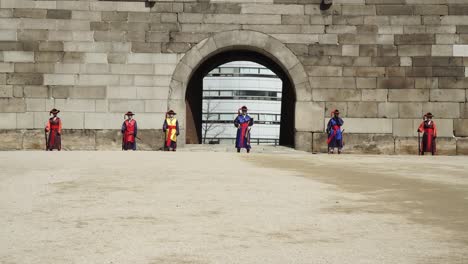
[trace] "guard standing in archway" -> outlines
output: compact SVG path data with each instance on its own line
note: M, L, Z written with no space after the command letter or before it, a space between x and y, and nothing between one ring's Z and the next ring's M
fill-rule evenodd
M46 150L51 151L54 149L61 150L61 142L62 124L61 120L57 115L60 111L54 108L50 111L50 115L54 116L50 118L46 124L45 130L46 136ZM47 136L47 132L49 132L48 138Z
M344 123L344 122L339 116L340 113L338 109L335 109L335 110L331 112L332 118L329 120L326 131L328 135L327 143L328 145L328 153L333 155L335 147L336 148L338 148L338 154L342 154L341 153L343 146L343 134L341 128L341 127Z
M422 148L420 148L420 155L424 155L425 152L431 152L433 156L434 154L435 156L436 148L436 144L435 140L437 136L437 132L436 125L432 119L433 115L429 112L424 115L423 120L418 129L418 134L423 132L422 143Z
M250 117L247 113L248 110L246 106L242 106L238 111L238 115L234 121L234 124L237 129L236 144L237 152L240 152L241 148L245 148L247 151L247 153L250 153L251 146L250 143L250 134L251 126L253 126L253 118Z
M122 142L122 150L136 150L137 125L137 124L136 120L132 119L134 114L130 111L128 111L123 117L127 117L122 126L121 131L123 135Z
M176 113L172 110L171 110L166 113L166 118L163 125L163 130L165 133L165 140L164 151L168 151L172 149L172 151L176 151L177 145L177 137L179 134L179 125L178 121L175 117Z

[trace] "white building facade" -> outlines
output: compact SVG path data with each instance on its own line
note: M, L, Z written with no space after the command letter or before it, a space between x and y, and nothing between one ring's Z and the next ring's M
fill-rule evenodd
M244 105L248 107L250 116L254 119L254 125L251 131L251 145L259 144L278 145L280 128L282 88L282 81L271 71L267 68L257 63L245 61L236 61L221 65L210 72L203 80L203 112L202 135L202 142L208 144L234 144L237 131L232 121L236 118L238 109Z

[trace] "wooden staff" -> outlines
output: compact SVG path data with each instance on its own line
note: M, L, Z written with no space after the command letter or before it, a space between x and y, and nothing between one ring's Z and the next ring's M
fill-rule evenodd
M421 155L421 145L420 136L420 132L418 129L418 155Z

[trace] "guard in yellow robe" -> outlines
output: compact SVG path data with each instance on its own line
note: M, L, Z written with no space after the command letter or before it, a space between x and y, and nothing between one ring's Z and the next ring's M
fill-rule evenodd
M172 110L171 110L166 113L166 118L163 125L163 130L165 133L165 138L164 151L168 151L172 149L172 151L176 151L177 145L177 137L179 134L179 125L177 120L175 117L176 113Z

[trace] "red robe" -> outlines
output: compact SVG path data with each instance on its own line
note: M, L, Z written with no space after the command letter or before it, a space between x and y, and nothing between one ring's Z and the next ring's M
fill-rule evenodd
M62 126L61 119L58 117L53 117L51 118L50 118L46 125L46 129L45 127L46 132L49 132L49 135L47 145L47 150L52 150L54 149L61 150L61 138Z
M437 137L437 133L436 124L431 120L426 120L421 123L418 129L418 131L423 133L421 153L422 154L425 152L430 152L435 155L436 149L436 145L435 138Z
M125 120L124 124L122 126L123 139L122 140L122 149L125 150L136 150L136 145L135 138L137 135L137 125L135 120L131 118L130 122L129 120Z

